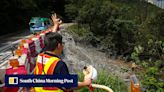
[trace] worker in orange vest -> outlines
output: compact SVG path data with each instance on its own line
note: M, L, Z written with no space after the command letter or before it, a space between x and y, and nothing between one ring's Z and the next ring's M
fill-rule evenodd
M62 61L60 57L59 57L63 49L62 42L62 37L59 33L55 33L51 32L47 34L46 33L45 44L45 50L47 50L42 53L38 55L36 65L34 72L34 74L39 75L37 74L45 75L49 74L50 75L60 74L61 75L69 74L69 72L66 63ZM49 87L35 87L35 92L62 92L66 91L66 88ZM91 77L92 76L89 75L85 76L85 77L83 82L78 82L78 87L80 87L80 88L84 86L87 86L91 84ZM58 53L56 53L56 50L58 50ZM69 89L71 89L70 87Z

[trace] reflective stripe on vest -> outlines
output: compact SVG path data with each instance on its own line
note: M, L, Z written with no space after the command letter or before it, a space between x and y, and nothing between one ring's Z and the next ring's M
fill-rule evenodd
M42 75L47 74L52 75L56 66L56 65L60 59L59 58L50 56L42 53L43 54L39 54L37 59L36 66L34 72L34 74L41 74ZM62 92L64 91L56 87L35 87L35 91L38 92ZM39 62L45 62L43 64ZM45 59L45 61L41 61L44 60ZM37 60L42 60L40 61ZM44 72L43 70L44 68Z

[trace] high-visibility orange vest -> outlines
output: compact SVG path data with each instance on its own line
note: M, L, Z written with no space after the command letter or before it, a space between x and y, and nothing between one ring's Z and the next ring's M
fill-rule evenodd
M38 55L36 65L35 67L34 74L39 75L37 74L44 75L45 74L52 75L56 66L56 65L59 61L60 59L59 58L47 55L47 54L42 53ZM35 88L35 92L64 92L64 91L56 87L35 87L34 90Z

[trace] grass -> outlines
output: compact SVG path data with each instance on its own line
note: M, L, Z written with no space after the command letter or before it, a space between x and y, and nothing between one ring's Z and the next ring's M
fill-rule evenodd
M102 71L98 73L98 75L97 80L92 83L104 85L109 87L115 92L130 92L128 90L128 86L123 82L124 81L120 79L116 76L111 75L108 73L104 71ZM89 92L89 88L87 87L74 91L77 92ZM78 73L79 81L82 81L84 77L85 76L81 73ZM94 92L107 92L105 90L99 89L94 89Z

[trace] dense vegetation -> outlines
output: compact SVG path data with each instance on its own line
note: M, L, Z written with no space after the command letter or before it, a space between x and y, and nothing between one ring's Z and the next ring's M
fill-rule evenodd
M87 0L66 0L66 4L65 9L67 16L70 19L76 22L78 24L71 27L72 32L76 33L77 37L80 37L80 39L76 39L83 42L87 42L107 53L107 55L113 55L119 57L126 58L127 61L135 62L137 64L141 67L144 68L143 71L140 71L140 79L142 79L141 83L146 90L146 92L163 92L164 90L164 52L164 25L163 27L164 21L164 10L163 10L145 2L144 0Z

